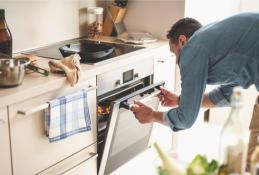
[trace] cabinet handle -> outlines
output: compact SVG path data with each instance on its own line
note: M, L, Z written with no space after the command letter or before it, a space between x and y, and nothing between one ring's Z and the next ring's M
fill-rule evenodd
M61 174L63 174L76 167L80 165L85 162L95 158L98 157L98 154L93 152L88 153L91 155L91 156L78 163L64 172Z
M0 123L5 124L6 122L2 119L0 119Z
M90 157L89 157L77 164L77 166L84 162L98 157L98 153L92 152L89 153Z
M120 86L121 85L121 81L119 80L118 79L115 83L115 87Z
M164 63L164 60L157 60L158 63Z
M39 111L45 109L49 107L49 104L48 103L44 103L44 104L37 106L31 109L25 111L23 110L18 110L17 113L21 115L26 116ZM85 89L86 91L87 92L97 89L97 86L95 86L89 85L87 89Z

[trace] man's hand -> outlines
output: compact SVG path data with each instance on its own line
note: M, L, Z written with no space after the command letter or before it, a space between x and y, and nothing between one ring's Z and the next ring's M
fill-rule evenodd
M132 109L131 109L134 114L136 119L141 123L149 123L154 122L153 113L153 109L138 101L134 101L134 105L133 105Z
M163 114L162 112L154 111L153 109L138 101L134 101L134 104L132 108L131 109L135 116L135 117L139 122L144 124L145 123L157 122L163 124L164 124L163 118Z
M162 87L160 87L161 92L158 96L158 97L161 102L162 106L171 107L177 107L179 104L179 96L169 91Z

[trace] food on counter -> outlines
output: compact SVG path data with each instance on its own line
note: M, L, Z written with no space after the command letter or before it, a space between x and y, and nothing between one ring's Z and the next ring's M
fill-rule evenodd
M162 161L162 165L158 167L158 171L159 175L216 175L218 168L218 162L215 160L211 160L209 163L206 157L198 154L195 157L187 167L187 169L185 169L183 165L178 162L174 160L165 153L160 147L157 143L154 143L154 146L159 156Z
M177 162L171 159L160 147L157 143L154 143L154 146L159 156L162 161L162 165L158 167L158 169L159 175L186 175L186 174L185 170L183 166Z
M87 11L86 17L87 19L88 34L87 37L90 38L98 38L102 35L103 27L103 8L101 7L89 7L88 6Z
M212 162L208 162L207 158L204 156L200 155L196 155L195 157L189 165L187 169L187 175L215 175L218 167L218 162L215 160L210 161Z
M88 38L98 38L100 37L102 33L102 29L103 27L102 23L98 22L94 22L88 26L89 30L88 28Z

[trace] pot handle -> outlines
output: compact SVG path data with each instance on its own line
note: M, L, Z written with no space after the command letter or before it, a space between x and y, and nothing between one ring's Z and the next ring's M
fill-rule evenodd
M49 75L49 71L39 67L29 64L28 63L27 68L33 71L41 74L47 76Z

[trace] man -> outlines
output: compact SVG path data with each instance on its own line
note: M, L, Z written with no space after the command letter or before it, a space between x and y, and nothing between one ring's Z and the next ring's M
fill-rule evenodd
M173 131L178 131L191 127L196 120L200 107L217 107L229 105L232 89L236 86L241 86L245 89L254 84L259 92L259 13L242 13L233 16L221 21L202 27L198 21L190 18L185 18L180 20L173 25L167 36L169 40L170 49L176 56L179 64L181 76L181 95L179 96L164 89L161 89L160 100L164 106L168 106L175 107L165 113L154 111L149 107L139 102L135 102L134 107L131 109L140 123L157 122L170 126ZM220 85L219 87L204 95L206 84Z

